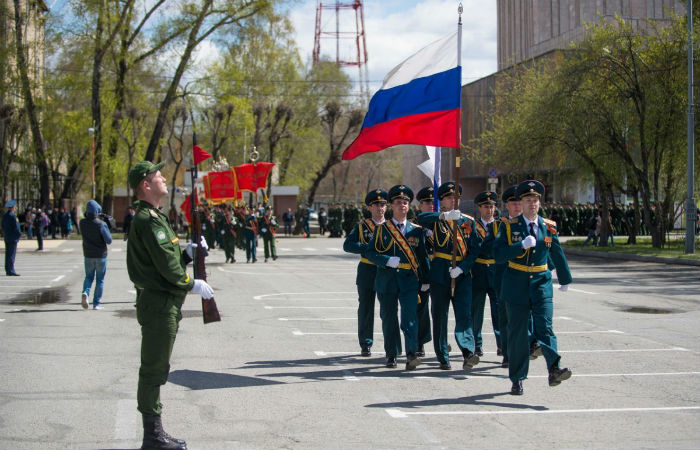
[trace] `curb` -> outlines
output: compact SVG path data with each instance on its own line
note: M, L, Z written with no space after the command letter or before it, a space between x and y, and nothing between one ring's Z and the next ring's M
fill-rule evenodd
M605 259L633 261L662 263L692 266L700 266L700 261L684 259L682 258L668 258L653 256L646 256L621 253L611 253L569 249L564 247L564 251L566 255L571 255L592 257Z

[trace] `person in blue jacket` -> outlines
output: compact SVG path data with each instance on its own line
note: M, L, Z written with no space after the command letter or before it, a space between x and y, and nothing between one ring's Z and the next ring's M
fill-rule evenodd
M555 387L572 376L572 370L560 367L560 356L557 350L557 339L553 331L553 298L552 275L548 264L553 264L556 270L561 291L567 291L572 279L569 267L559 242L556 223L538 215L540 200L545 194L544 184L535 180L528 180L519 184L516 195L521 201L523 213L518 217L505 221L499 229L494 246L496 263L507 263L501 288L502 297L506 303L508 322L508 347L509 377L512 383L511 395L523 395L522 381L527 378L529 366L530 342L528 335L528 324L531 313L533 318L533 336L539 343L549 371L548 384Z
M15 200L10 200L4 205L7 209L2 218L2 229L5 246L5 271L7 276L19 276L14 269L14 264L16 255L17 245L22 234L19 222L15 214L16 202Z

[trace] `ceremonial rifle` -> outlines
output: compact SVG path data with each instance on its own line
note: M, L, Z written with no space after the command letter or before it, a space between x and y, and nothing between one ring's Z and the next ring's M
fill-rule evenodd
M196 209L196 204L197 194L195 186L195 181L197 177L197 164L193 164L191 171L192 186L192 190L190 202L191 219L191 238L193 243L198 244L195 249L193 266L194 272L194 278L206 281L205 252L201 245L201 223L199 213ZM222 321L214 298L206 299L202 296L202 304L203 320L204 324L220 321ZM196 134L193 134L193 148L196 144Z

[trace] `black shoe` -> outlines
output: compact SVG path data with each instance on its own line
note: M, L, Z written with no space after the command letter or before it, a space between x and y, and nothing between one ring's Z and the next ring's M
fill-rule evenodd
M474 352L477 356L482 357L484 353L483 352L482 347L476 347Z
M423 362L414 354L407 354L407 357L406 370L414 370Z
M370 357L371 355L371 353L370 348L362 348L361 351L361 356L364 357Z
M143 436L142 450L187 450L186 441L174 438L165 432L162 427L161 416L157 415L155 416L143 416L144 438Z
M258 259L254 258L252 259L252 263L254 263L258 261L256 260Z
M424 357L425 355L424 346L422 343L418 348L417 353L416 351L416 356L419 357Z
M273 261L279 258L276 256L274 256L272 257Z
M509 362L508 358L504 356L503 361L502 359L501 367L504 368L508 368L509 366Z
M512 395L523 395L523 388L522 381L516 381L512 383L512 385L510 393Z
M14 273L10 273L6 275L8 276L20 276L19 274L12 272Z
M266 259L265 257L264 262L267 263L268 261L267 257Z
M453 351L452 350L452 348L450 344L447 345L448 351L449 352Z
M503 355L502 350L499 346L497 349L497 356L501 356Z
M451 365L449 361L445 362L441 362L440 365L440 369L443 370L451 370Z
M465 351L463 355L464 356L463 369L465 370L469 370L479 363L480 359L477 355L468 351Z
M542 356L542 350L540 345L535 340L530 346L530 352L529 359L532 360L537 359L537 357Z
M557 367L550 369L548 381L549 381L549 386L555 386L559 385L563 381L568 380L572 375L572 371L567 368L560 369L559 367Z
M397 361L395 357L389 357L388 359L387 357L386 366L388 368L396 368L397 366Z

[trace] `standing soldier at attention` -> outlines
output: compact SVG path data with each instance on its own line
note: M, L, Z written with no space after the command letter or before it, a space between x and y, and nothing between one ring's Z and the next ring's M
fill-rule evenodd
M183 255L177 236L172 229L167 218L158 208L162 198L168 195L166 181L159 171L164 163L154 164L145 160L136 164L128 173L128 181L138 200L138 206L131 224L129 239L127 243L127 266L129 277L137 289L136 315L141 328L141 360L137 396L138 410L142 413L144 433L142 449L186 450L186 443L167 434L163 429L161 419L162 405L160 401L160 386L166 383L170 367L170 358L181 318L181 308L188 290L205 298L213 298L213 290L204 280L192 280L185 270L186 264L192 260L193 250L198 244L189 243ZM203 238L199 244L205 246Z
M425 267L426 270L421 279L420 302L417 309L418 323L418 341L419 345L417 355L424 358L425 354L424 345L432 340L430 317L430 308L429 304L430 296L430 265L433 254L434 243L432 230L424 229L425 234L426 250L428 257ZM419 202L418 206L419 212L430 212L434 211L434 189L431 185L423 188L416 194L416 198ZM415 222L417 224L417 216ZM427 286L427 289L423 289Z
M472 289L471 269L478 255L481 239L476 234L474 218L460 212L455 203L456 186L454 182L446 182L438 188L438 196L445 212L423 212L418 217L419 224L433 232L434 248L430 272L430 284L432 304L433 332L434 349L442 370L451 370L447 337L447 331L449 307L452 302L455 319L455 338L463 356L463 370L471 370L479 361L479 357L474 353L475 349L471 313ZM451 267L453 246L456 246L456 268ZM453 221L457 221L457 235L453 235ZM452 279L455 283L453 292L451 291Z
M479 357L483 356L482 344L483 346L482 332L486 294L489 298L492 326L494 331L497 349L497 355L501 355L501 336L498 319L498 299L495 288L496 281L495 276L496 269L493 253L493 243L498 230L498 224L494 219L494 213L497 193L489 191L485 191L478 194L474 200L479 209L480 217L476 222L478 233L482 240L479 256L476 260L472 270L473 279L472 284L472 315L475 344L475 352Z
M357 312L358 322L358 338L362 357L371 357L371 349L373 342L375 300L376 295L375 286L376 265L366 258L367 251L372 241L375 228L384 224L384 214L386 210L388 195L384 189L376 189L369 192L365 198L365 203L372 215L371 219L363 219L353 228L343 244L343 250L348 253L359 254L361 258L357 268L356 282L358 294L358 308ZM400 336L397 329L395 337L399 344L398 352L400 353Z
M259 220L258 227L262 236L264 247L264 254L265 258L264 262L267 262L270 257L275 261L277 258L275 242L275 230L278 224L275 217L272 216L272 206L268 205L265 209L265 214Z
M424 231L419 227L409 222L406 217L410 203L413 199L413 192L408 186L396 185L390 189L388 194L393 214L392 218L375 229L374 236L367 253L367 258L378 266L375 281L375 287L380 303L380 314L387 358L386 366L392 368L397 366L396 358L400 344L397 340L399 325L397 305L401 304L401 315L400 328L403 332L407 359L406 370L413 370L422 362L416 354L418 350L418 333L417 310L420 275L427 256L424 240Z
M535 179L519 183L516 194L522 203L522 216L504 222L499 230L494 247L496 262L507 262L507 267L503 276L502 294L507 307L508 323L508 345L509 377L512 382L511 395L523 395L522 380L527 378L529 366L530 342L528 335L528 323L531 312L533 317L534 337L539 343L549 371L549 386L556 386L571 377L572 373L568 368L559 368L560 356L557 351L557 340L552 326L553 308L552 275L547 265L550 259L556 269L560 290L566 291L572 279L566 259L558 239L556 223L539 216L540 200L545 194L544 185Z

